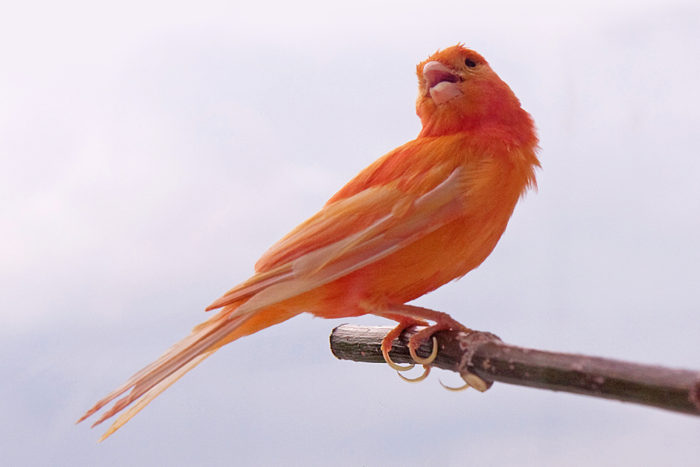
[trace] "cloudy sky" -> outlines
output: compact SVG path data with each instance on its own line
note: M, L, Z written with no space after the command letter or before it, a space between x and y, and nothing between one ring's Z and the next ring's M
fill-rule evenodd
M462 42L482 53L534 116L541 140L539 190L521 202L500 244L481 268L416 302L449 313L471 327L494 332L510 343L543 349L583 353L700 370L700 150L700 7L693 1L477 2L200 2L15 2L0 14L0 452L6 465L467 465L682 465L700 456L700 419L616 402L496 384L487 394L444 392L434 376L419 385L404 384L387 366L336 361L328 349L327 336L339 322L301 317L231 345L176 384L109 440L97 445L100 431L72 424L83 411L203 320L202 309L222 292L248 276L261 252L315 211L347 180L377 157L417 135L415 65L437 49ZM353 323L384 324L379 318L365 317ZM440 373L445 382L456 383L453 374Z

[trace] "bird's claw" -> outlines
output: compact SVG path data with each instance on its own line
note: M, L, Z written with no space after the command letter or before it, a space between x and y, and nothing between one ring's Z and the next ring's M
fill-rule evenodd
M396 363L390 358L389 354L389 350L387 350L385 346L382 345L381 351L386 363L393 369L398 372L401 377L400 372L407 371L412 369L416 366L413 363L403 366ZM403 378L406 379L408 378Z
M442 380L439 380L440 385L444 388L449 391L457 392L465 390L469 388L470 384L465 382L465 384L461 386L455 387L449 386L443 383Z
M431 353L428 357L424 358L418 356L415 350L414 346L409 343L409 352L411 357L416 363L421 364L425 366L430 365L436 359L438 351L438 345L437 340L435 336L431 336L432 338L432 349Z
M405 381L413 383L422 381L427 378L430 372L430 365L436 358L438 351L438 345L437 340L433 335L432 340L432 345L433 343L431 354L425 358L418 356L414 348L414 346L409 343L409 352L415 363L405 365L400 365L394 362L389 356L389 352L385 346L381 347L382 354L387 364L393 369L397 371L399 376ZM424 370L423 374L415 378L407 378L400 373L410 370L414 368L416 363L423 365Z
M475 389L480 392L484 392L489 389L492 383L487 382L477 375L473 373L469 372L464 372L460 374L461 378L465 381L465 384L461 386L455 387L448 386L440 380L441 386L447 390L457 392L465 390L472 386Z
M409 378L404 376L400 373L397 373L400 378L407 382L412 383L416 383L422 381L427 378L430 373L431 366L427 365L423 365L424 370L423 374L417 377L413 378ZM415 365L410 365L413 366Z

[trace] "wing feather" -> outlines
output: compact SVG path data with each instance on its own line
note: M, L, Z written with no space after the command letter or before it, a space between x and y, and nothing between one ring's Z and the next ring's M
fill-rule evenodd
M349 234L334 242L307 252L284 264L277 266L275 275L272 271L259 273L263 278L258 280L255 275L241 287L234 289L213 303L209 308L216 308L247 298L228 318L237 318L301 294L353 272L367 265L380 260L452 221L463 212L463 197L467 183L464 169L457 168L441 183L425 194L413 198L407 194L397 198L396 189L388 186L383 194L380 187L372 190L384 203L379 210L375 198L367 197L367 190L345 200L345 208L352 207L353 211L345 214L342 218L353 217L372 209L379 212L382 216L373 216L374 222L360 230ZM303 237L300 230L297 238L290 238L291 243L301 244ZM319 224L310 223L306 226L315 235ZM325 208L331 210L337 203ZM320 224L326 224L325 218Z

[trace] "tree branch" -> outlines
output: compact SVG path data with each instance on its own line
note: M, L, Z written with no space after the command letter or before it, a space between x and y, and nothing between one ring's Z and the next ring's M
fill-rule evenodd
M575 393L636 403L694 415L700 415L700 372L645 365L603 358L572 354L549 352L513 346L503 343L496 335L476 331L468 334L455 331L443 331L436 333L439 349L438 355L432 366L457 372L463 375L473 372L489 384L495 381L511 384ZM331 350L338 359L378 363L384 363L380 347L382 339L393 328L346 325L335 328L330 337ZM407 346L408 338L422 328L413 327L406 330L394 343L390 356L397 363L412 363ZM419 356L427 356L431 349L431 342L424 342L417 352Z

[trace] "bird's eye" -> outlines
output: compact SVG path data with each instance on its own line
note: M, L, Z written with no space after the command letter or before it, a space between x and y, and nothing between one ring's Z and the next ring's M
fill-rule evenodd
M476 66L477 65L476 62L469 58L466 58L465 61L465 65L468 67L472 68Z

